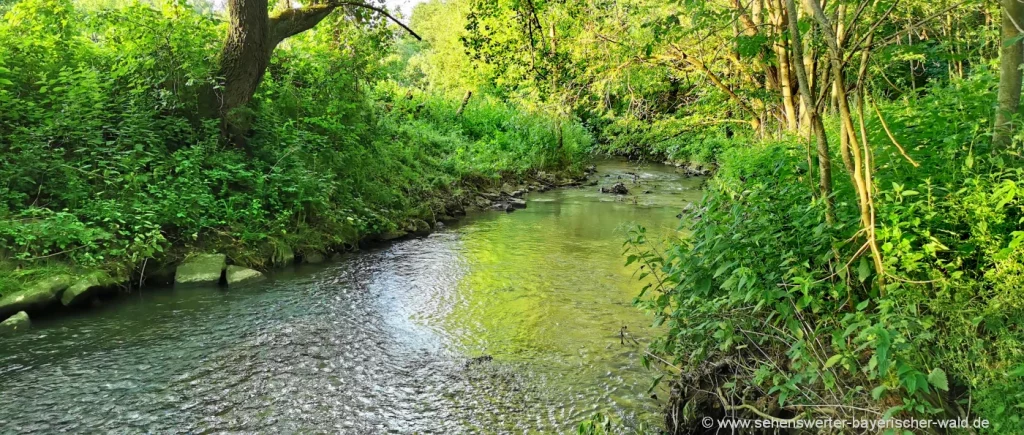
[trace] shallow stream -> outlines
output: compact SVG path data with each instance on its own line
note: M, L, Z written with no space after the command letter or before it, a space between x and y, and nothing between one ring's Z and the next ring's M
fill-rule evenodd
M580 420L598 411L614 415L628 425L661 422L659 403L646 392L654 374L642 368L638 359L651 334L651 318L630 304L640 287L621 254L629 225L640 223L659 236L676 236L677 214L687 202L699 199L700 178L687 178L672 167L611 161L599 164L597 176L602 186L623 181L631 194L620 196L599 193L595 186L528 194L528 208L511 213L491 212L475 214L423 238L403 240L323 264L274 273L265 282L226 290L205 287L182 290L146 290L79 314L36 322L29 333L0 341L0 433L110 432L117 433L297 432L310 433L569 433Z

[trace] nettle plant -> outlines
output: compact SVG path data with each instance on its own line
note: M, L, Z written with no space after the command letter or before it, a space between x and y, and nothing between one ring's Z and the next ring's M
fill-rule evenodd
M652 242L643 228L635 229L627 243L627 264L639 264L639 277L646 283L635 304L653 313L656 325L667 325L666 333L652 343L648 360L683 371L683 383L696 390L710 391L731 406L794 417L822 416L925 417L980 415L991 420L995 428L1020 427L1019 410L1024 400L1024 365L1020 364L1023 336L1015 324L1024 319L1020 283L1024 257L1019 169L999 169L997 164L958 161L919 179L914 187L884 179L878 190L878 238L885 260L884 276L878 276L857 239L857 217L849 204L838 200L839 222L829 225L800 168L801 149L780 143L726 151L722 168L703 199L683 220L691 236L663 247Z

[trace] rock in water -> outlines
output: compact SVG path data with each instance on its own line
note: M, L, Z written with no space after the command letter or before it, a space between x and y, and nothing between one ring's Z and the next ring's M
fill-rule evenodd
M19 332L23 332L29 329L31 323L28 315L25 311L21 311L0 323L0 335L10 335Z
M526 208L527 206L527 201L523 199L517 198L510 198L508 202L509 206L516 209Z
M496 202L490 207L495 210L510 212L515 210L514 209L508 202Z
M177 268L175 276L175 285L211 284L215 284L219 283L226 266L226 257L222 254L202 254L191 257Z
M415 229L415 233L421 235L430 233L431 228L430 224L424 220L420 219L416 219L412 221Z
M106 273L101 271L97 271L80 278L64 292L61 297L61 303L65 306L79 305L91 299L91 297L105 290L111 289L116 285L116 281Z
M628 194L628 190L623 183L619 182L608 188L602 187L600 191L603 193L609 193L619 195L623 195Z
M26 290L8 295L0 299L0 318L4 318L12 315L20 311L30 311L34 309L40 309L57 302L59 295L71 285L73 278L69 275L57 275L35 283Z
M464 368L468 368L474 365L492 362L493 361L493 357L489 355L485 355L476 357L470 359L464 363Z
M264 275L258 271L240 266L230 265L232 266L227 266L225 274L227 284L230 286L239 284L243 282L256 281L264 279Z

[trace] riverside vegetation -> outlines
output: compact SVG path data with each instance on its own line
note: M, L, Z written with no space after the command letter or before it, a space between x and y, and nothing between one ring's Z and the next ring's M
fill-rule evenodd
M9 303L28 293L45 293L29 307L57 300L56 292L76 282L75 277L101 271L102 284L141 283L142 275L166 274L166 267L194 253L220 252L235 264L260 268L294 257L317 258L326 252L345 249L372 235L392 237L463 211L478 190L533 178L543 169L578 171L591 137L578 123L562 123L557 144L549 116L484 94L465 103L423 84L428 76L406 58L421 58L424 44L396 39L394 31L376 17L355 10L326 17L329 23L294 37L276 50L251 101L231 115L253 121L242 137L225 138L222 118L202 115L207 92L224 101L221 50L229 25L220 14L187 2L115 3L30 0L4 5L0 34L0 180L0 292Z
M378 5L328 1L304 5L228 0L228 15L204 3L138 3L23 0L5 4L0 39L0 125L3 165L0 290L6 297L45 277L96 269L134 280L144 267L177 262L192 252L222 252L235 264L261 268L289 250L310 257L455 211L479 189L538 176L538 170L579 172L588 151L685 164L695 172L716 169L702 202L683 211L684 240L654 240L638 227L626 243L626 262L637 267L643 288L635 303L650 312L663 333L650 346L647 361L671 387L664 432L700 433L700 416L794 419L825 418L986 418L991 434L1024 432L1024 315L1024 219L1022 138L1019 117L1024 9L1020 1L821 0L652 1L437 0L417 5L406 27ZM580 433L628 430L601 415L579 425Z

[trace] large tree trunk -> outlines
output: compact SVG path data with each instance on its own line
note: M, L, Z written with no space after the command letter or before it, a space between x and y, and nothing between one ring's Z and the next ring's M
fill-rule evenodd
M229 33L222 53L220 75L222 79L217 111L222 123L222 131L230 142L237 145L244 145L244 137L251 123L246 114L235 112L251 100L269 64L270 56L274 47L270 39L270 23L267 0L229 0L228 4L230 23Z
M1001 149L1010 145L1013 132L1011 121L1018 109L1021 95L1022 79L1021 65L1024 60L1024 42L1017 40L1007 46L1006 42L1018 38L1024 25L1024 4L1019 0L1000 0L1003 6L1002 17L1002 43L1000 51L1000 78L998 92L998 104L995 121L993 144Z
M350 6L371 9L394 21L419 40L417 34L382 9L357 2L332 2L312 5L296 9L288 9L271 16L268 11L268 0L228 0L229 20L229 33L222 53L219 76L222 80L216 90L209 92L205 110L207 116L217 116L221 121L221 129L224 139L233 144L244 147L246 135L252 126L251 114L242 110L252 99L268 67L273 50L283 40L312 28L341 6Z

